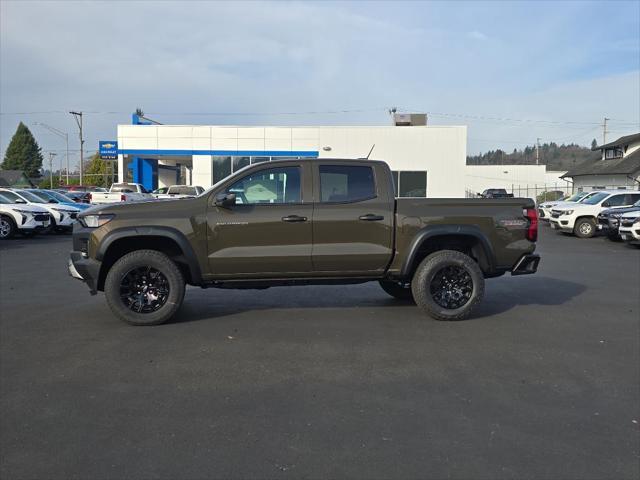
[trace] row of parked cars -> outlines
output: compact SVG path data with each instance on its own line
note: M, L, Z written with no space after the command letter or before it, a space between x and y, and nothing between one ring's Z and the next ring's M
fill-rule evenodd
M631 244L640 245L640 191L618 190L598 190L587 192L580 192L558 201L541 203L538 208L539 218L544 221L548 221L551 227L557 231L573 234L580 238L589 238L599 234L606 235L610 240L617 241L623 240Z
M17 234L32 236L38 233L49 232L63 233L70 232L79 212L96 204L109 204L113 203L195 197L204 191L203 187L179 185L159 189L153 192L146 191L142 185L135 183L116 183L108 190L99 187L81 186L73 186L57 189L26 189L0 188L0 239L8 239Z

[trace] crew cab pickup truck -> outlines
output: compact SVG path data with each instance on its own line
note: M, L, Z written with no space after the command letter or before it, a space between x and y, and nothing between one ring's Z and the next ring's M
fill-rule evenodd
M486 189L481 193L477 194L483 198L513 198L513 194L507 193L506 189L498 188L494 188L490 189Z
M194 198L95 207L82 213L73 235L73 246L68 265L70 275L87 283L92 294L102 290L114 315L134 325L152 325L168 321L182 305L186 284L203 287L262 289L273 286L316 284L347 284L377 281L390 296L412 300L430 316L444 321L467 318L484 296L484 279L510 272L514 275L535 273L540 259L534 252L538 226L535 205L532 199L437 199L395 198L392 173L385 162L364 160L307 159L266 162L247 167Z
M126 202L146 200L153 199L153 196L141 185L137 183L114 183L108 192L91 192L90 202L93 204L100 204Z
M188 198L197 196L204 192L204 188L199 186L179 185L173 185L168 187L164 193L157 193L153 192L155 198L161 199L172 198Z

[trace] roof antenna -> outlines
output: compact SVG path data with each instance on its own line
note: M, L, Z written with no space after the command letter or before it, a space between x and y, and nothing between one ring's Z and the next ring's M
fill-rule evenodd
M368 160L371 154L375 147L375 143L374 143L371 148L367 156L366 155L366 160Z

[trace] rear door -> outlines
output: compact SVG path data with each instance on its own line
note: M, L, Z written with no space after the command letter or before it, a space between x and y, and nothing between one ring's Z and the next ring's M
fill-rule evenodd
M383 168L382 164L361 162L344 162L334 163L321 161L314 163L314 183L315 187L313 222L313 251L312 255L313 269L316 274L325 273L330 276L334 272L350 275L375 275L384 271L391 258L394 220L393 215L394 196L389 178L390 173Z
M304 194L305 189L311 189L311 177L310 166L295 163L274 165L265 162L264 167L250 172L224 186L223 191L236 194L237 204L226 208L218 207L213 204L208 207L207 219L208 227L208 253L210 273L214 276L229 278L237 277L266 278L288 276L306 276L312 271L311 260L312 238L311 221L313 206L311 192ZM209 201L213 203L215 195Z

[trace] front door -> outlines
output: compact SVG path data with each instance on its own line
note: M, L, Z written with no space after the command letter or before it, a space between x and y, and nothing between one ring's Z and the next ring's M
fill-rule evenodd
M208 256L211 275L228 278L257 277L267 278L308 274L311 270L312 231L311 226L313 206L311 201L304 203L303 188L305 173L302 165L294 164L269 168L268 163L261 169L247 174L227 187L225 191L236 195L237 204L226 208L210 205L208 213Z
M313 217L313 265L315 273L326 272L329 277L335 272L350 275L376 275L384 271L392 256L393 214L393 198L384 186L377 187L374 166L359 164L353 164L332 165L328 163L320 163L315 173L319 187L315 197L315 205Z

